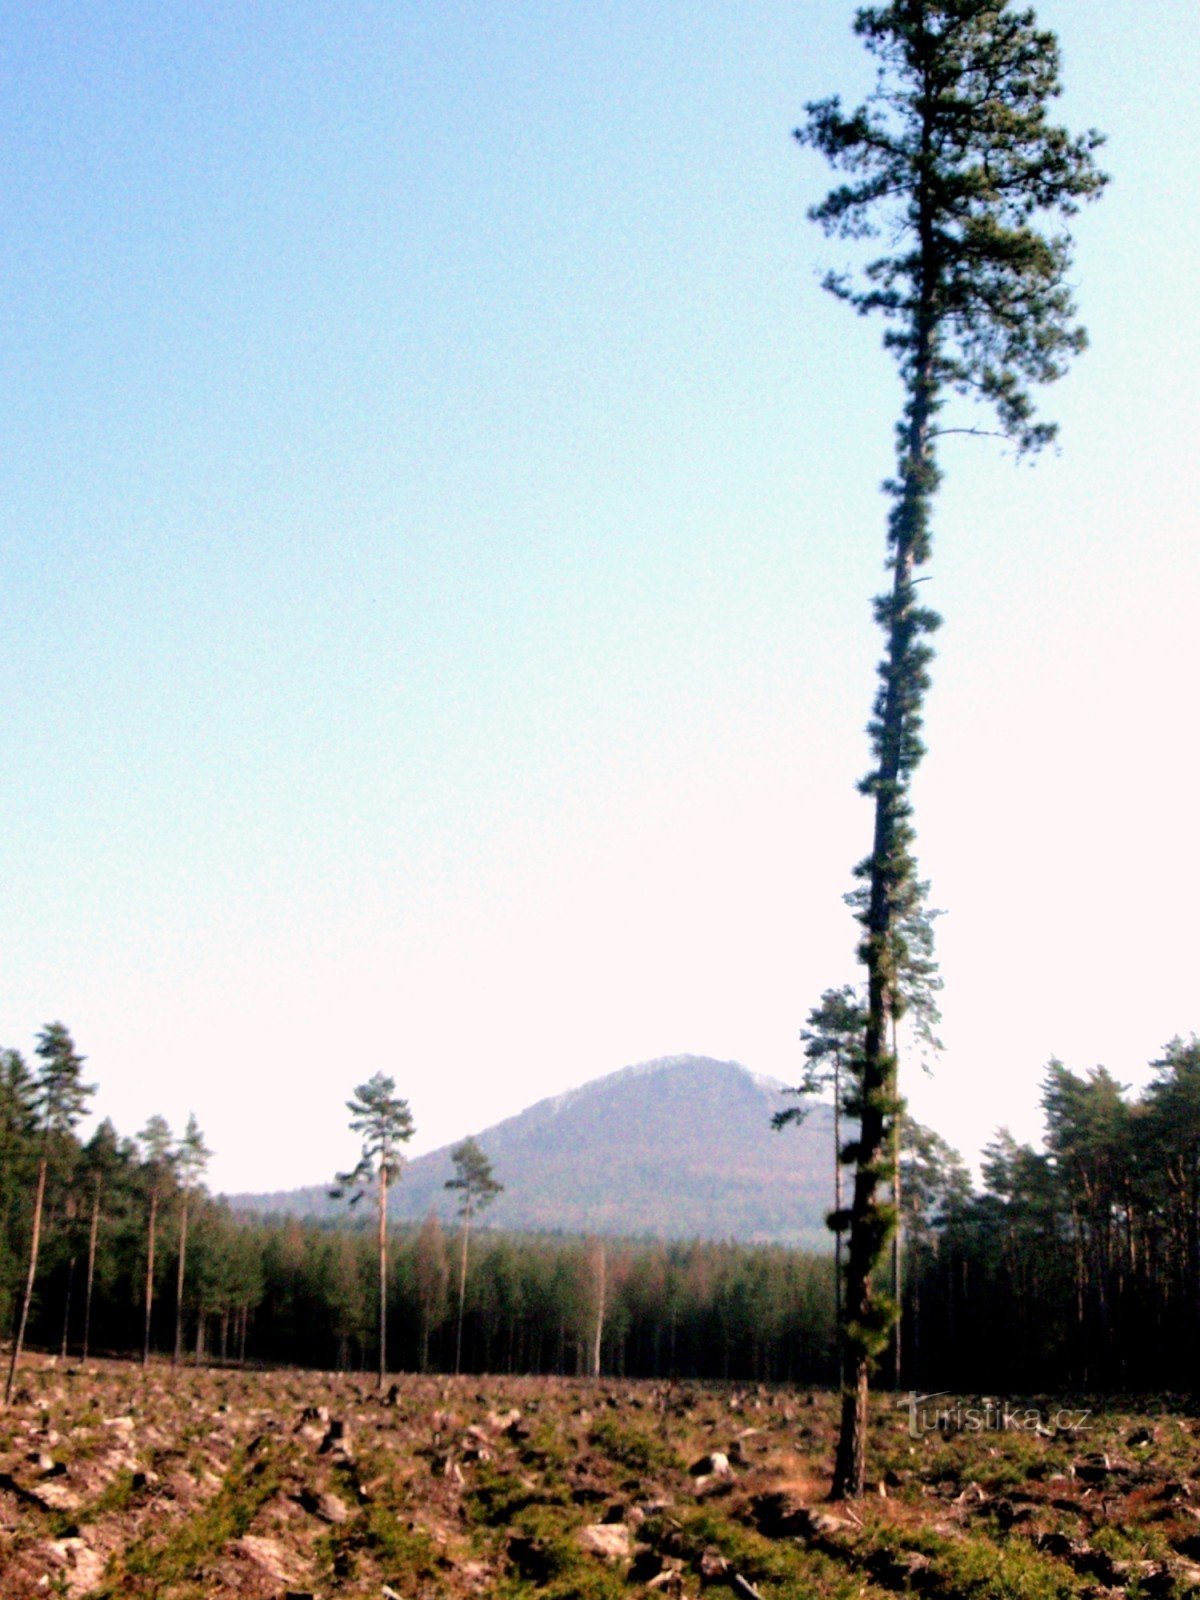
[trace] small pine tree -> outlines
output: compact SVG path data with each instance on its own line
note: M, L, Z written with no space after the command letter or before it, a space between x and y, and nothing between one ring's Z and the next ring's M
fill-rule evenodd
M350 1128L362 1136L362 1152L358 1164L351 1171L338 1174L330 1193L333 1198L348 1197L352 1206L359 1202L369 1186L375 1185L378 1215L379 1315L379 1388L384 1388L387 1367L386 1342L387 1280L387 1213L389 1185L398 1179L402 1165L400 1146L411 1138L415 1129L408 1102L395 1094L395 1080L379 1071L367 1082L358 1086L347 1106L351 1113Z
M143 1150L143 1168L147 1185L147 1246L144 1307L143 1365L147 1366L150 1360L154 1295L158 1213L161 1201L173 1179L174 1156L172 1135L168 1124L160 1114L154 1114L148 1121L138 1138Z
M459 1296L456 1334L455 1373L461 1372L462 1339L468 1264L469 1233L472 1217L492 1203L504 1187L494 1179L490 1162L473 1137L469 1138L451 1150L456 1176L446 1181L445 1188L459 1193L458 1213L461 1224L461 1246Z
M843 1157L841 1122L860 1071L867 1012L852 985L846 985L839 989L827 989L809 1014L807 1027L800 1033L807 1064L801 1084L784 1092L805 1098L831 1091L833 1115L834 1209L827 1219L835 1237L835 1321L840 1333L842 1319L843 1237L848 1219L844 1208L842 1174ZM772 1124L776 1130L803 1121L809 1108L801 1103L774 1114Z
M175 1339L172 1360L172 1365L179 1365L182 1353L184 1297L189 1211L191 1199L212 1153L206 1146L194 1112L190 1113L183 1136L174 1154L174 1164L180 1191L180 1210Z

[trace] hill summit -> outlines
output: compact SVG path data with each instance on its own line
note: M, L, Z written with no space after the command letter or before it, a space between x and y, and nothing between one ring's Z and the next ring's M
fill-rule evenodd
M733 1062L683 1054L628 1067L536 1104L476 1135L505 1190L486 1214L487 1225L500 1229L671 1238L705 1238L787 1243L826 1251L832 1246L823 1218L832 1205L831 1111L816 1104L802 1126L775 1134L770 1125L771 1114L787 1105L782 1085ZM454 1216L454 1196L443 1187L453 1170L448 1146L408 1162L392 1196L392 1220L418 1222L432 1209L446 1220ZM270 1195L229 1197L238 1210L329 1217L339 1208L320 1187Z

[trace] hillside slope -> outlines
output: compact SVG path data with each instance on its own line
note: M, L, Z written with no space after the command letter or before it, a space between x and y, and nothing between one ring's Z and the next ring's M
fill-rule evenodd
M776 1135L769 1126L772 1113L788 1104L777 1081L755 1076L737 1063L681 1055L629 1067L537 1104L477 1135L506 1190L486 1214L487 1225L500 1229L675 1238L697 1237L780 1242L826 1250L832 1247L823 1218L832 1205L831 1111L817 1104L801 1126ZM443 1187L453 1170L448 1146L409 1162L393 1195L391 1214L395 1221L420 1221L432 1208L446 1220L454 1215L454 1196ZM321 1187L280 1194L229 1197L237 1210L327 1218L341 1209Z

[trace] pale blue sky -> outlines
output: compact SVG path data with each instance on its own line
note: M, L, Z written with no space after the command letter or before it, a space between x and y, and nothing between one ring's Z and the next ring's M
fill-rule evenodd
M346 1094L380 1068L410 1096L423 1149L626 1062L690 1049L792 1077L804 1015L823 987L853 976L853 931L839 898L867 844L868 816L853 787L865 765L884 505L897 387L878 335L818 290L837 253L803 217L829 178L789 137L807 98L865 88L870 71L842 2L513 4L2 6L4 283L0 576L3 585L0 1041L28 1051L43 1022L68 1023L122 1132L195 1110L214 1149L217 1188L317 1182L347 1161ZM1195 906L1197 508L1198 8L1059 0L1038 10L1064 44L1067 121L1106 129L1112 191L1079 221L1075 281L1094 347L1044 402L1062 424L1062 453L1019 469L977 440L948 447L929 597L944 613L918 798L921 859L942 918L947 1053L933 1082L912 1085L916 1111L970 1152L1003 1120L1034 1134L1039 1071L1051 1052L1131 1078L1172 1032L1197 1028Z

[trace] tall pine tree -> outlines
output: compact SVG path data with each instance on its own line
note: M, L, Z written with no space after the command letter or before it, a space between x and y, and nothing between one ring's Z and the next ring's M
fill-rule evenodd
M918 571L929 559L940 413L954 393L981 400L993 410L999 432L1026 453L1050 441L1055 428L1036 419L1030 388L1057 378L1085 342L1066 279L1071 248L1060 223L1105 183L1093 159L1100 135L1073 136L1049 121L1048 108L1060 91L1058 41L1036 26L1033 12L996 0L898 0L858 10L854 29L879 63L876 87L865 103L847 114L837 97L810 104L796 138L824 154L846 177L809 215L829 233L852 241L882 234L887 248L856 274L831 274L825 286L861 314L880 312L889 323L884 343L897 359L906 398L896 434L896 475L889 481L888 560L891 587L874 604L885 645L870 731L874 764L860 787L874 804L872 850L857 870L867 889L861 948L868 990L844 1322L846 1377L833 1494L854 1497L864 1492L868 1380L888 1338L895 1307L872 1283L895 1224L895 1208L878 1197L891 1165L891 1126L897 1114L896 1060L888 1035L900 998L895 967L896 925L912 907L918 881L909 795L911 777L922 755L921 726L936 615L917 601Z

